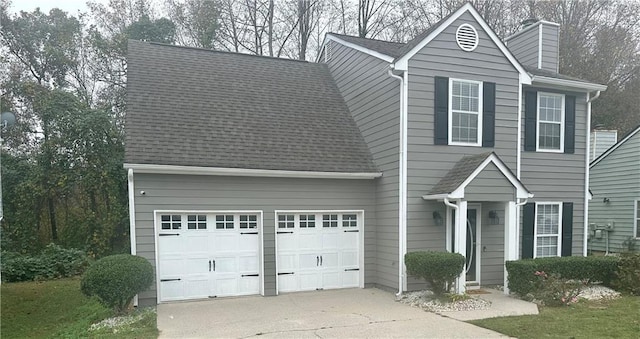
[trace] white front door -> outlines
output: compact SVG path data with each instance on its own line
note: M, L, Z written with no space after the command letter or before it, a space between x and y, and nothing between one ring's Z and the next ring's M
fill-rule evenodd
M281 212L276 215L278 292L286 292L355 287L360 287L360 232L362 232L362 214L358 212L324 212L320 213L308 212L303 213L289 212Z
M261 215L255 212L227 213L185 213L173 212L171 213L158 213L158 267L159 301L167 301L253 294L258 294L260 289L259 234Z

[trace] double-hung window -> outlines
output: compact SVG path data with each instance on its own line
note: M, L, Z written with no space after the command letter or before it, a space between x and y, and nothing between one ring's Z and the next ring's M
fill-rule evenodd
M477 81L454 79L449 79L449 134L449 144L454 145L461 145L482 146L482 141L482 82Z
M562 203L537 203L536 206L535 231L534 248L535 257L552 257L561 255L561 239Z
M565 96L561 94L548 93L538 92L538 106L537 147L538 151L559 152L564 152L564 132L565 114L564 110L565 104Z

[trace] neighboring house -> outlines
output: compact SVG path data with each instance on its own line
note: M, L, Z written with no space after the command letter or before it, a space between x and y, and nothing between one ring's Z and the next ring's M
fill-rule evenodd
M156 269L156 285L138 296L141 304L190 299L251 294L274 295L283 292L336 288L375 286L401 292L425 287L423 282L407 276L403 261L404 253L417 250L454 251L467 257L467 270L457 279L456 290L462 293L468 284L506 284L505 260L535 257L585 254L590 102L607 87L558 74L558 24L539 21L507 39L509 50L469 3L406 44L327 34L318 63L312 63L139 42L129 43L125 166L128 170L132 252L150 260Z
M593 161L612 146L617 143L617 130L604 130L596 129L591 132L590 143L590 161Z
M607 253L624 251L629 249L629 243L640 239L640 125L594 160L590 165L590 186L593 196L589 209L589 224L590 229L589 250Z

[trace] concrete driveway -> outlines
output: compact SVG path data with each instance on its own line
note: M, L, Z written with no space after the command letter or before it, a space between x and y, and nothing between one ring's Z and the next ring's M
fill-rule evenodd
M418 309L395 301L394 294L375 289L345 289L285 294L275 297L254 296L158 305L158 326L161 338L324 338L498 338L505 337L498 333Z

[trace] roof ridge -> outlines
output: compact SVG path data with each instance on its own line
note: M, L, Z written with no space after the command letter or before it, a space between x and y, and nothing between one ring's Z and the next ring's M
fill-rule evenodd
M133 39L129 39L129 41L133 41L137 43L143 43L151 45L155 45L165 47L169 47L181 49L187 49L199 51L217 53L224 54L237 55L249 57L255 57L259 58L279 60L284 61L297 62L309 64L315 64L317 63L312 63L306 60L293 59L262 55L258 55L254 54L244 53L229 51L225 51L209 49L197 47L189 46L183 46L179 45L148 41L137 40Z
M386 40L378 39L373 38L363 37L352 35L344 34L332 32L328 32L327 34L335 35L340 36L354 38L363 39L372 41L376 41L380 42L398 44L406 44L406 42L398 42Z

